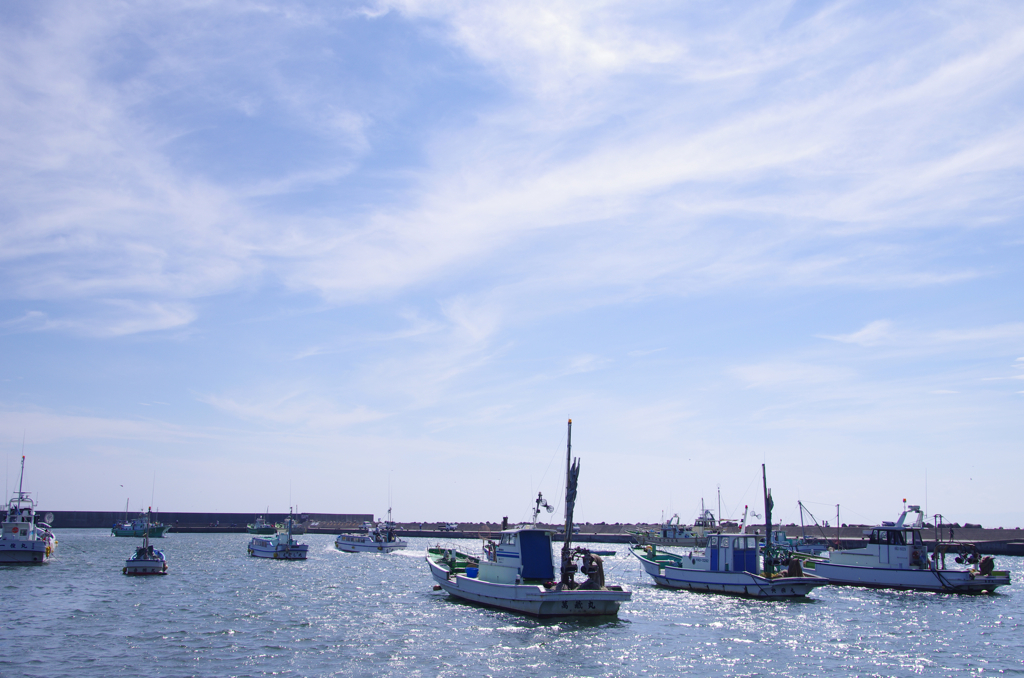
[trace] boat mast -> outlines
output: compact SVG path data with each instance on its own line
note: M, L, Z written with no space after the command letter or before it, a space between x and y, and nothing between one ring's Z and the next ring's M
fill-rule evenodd
M765 538L764 561L763 573L769 578L774 572L774 564L770 556L771 542L771 510L773 506L773 501L766 483L766 475L765 464L762 464L762 469L765 515Z
M570 496L571 470L570 466L571 450L571 427L572 423L571 418L568 420L567 439L566 478L566 494L565 533L563 549L563 559L570 547L571 539L572 517L573 507L570 503Z
M837 513L836 523L837 535L837 548L840 549L842 548L841 543L840 518L840 512L839 514L840 505L838 504L836 505Z
M20 475L19 484L19 500L21 499L23 492L23 481L25 460L25 456L22 454Z
M575 569L572 563L571 552L571 547L574 505L576 497L579 469L579 459L571 464L571 418L568 422L567 445L566 490L565 504L566 508L565 519L565 531L561 562L561 585L570 587Z
M802 538L806 541L806 535L804 523L803 508L802 501L798 499L798 506L800 511L801 529L801 534Z

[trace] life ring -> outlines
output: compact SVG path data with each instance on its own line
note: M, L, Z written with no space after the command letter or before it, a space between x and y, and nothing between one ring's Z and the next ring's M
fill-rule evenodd
M16 526L12 528L12 533L14 534L18 534L19 532L19 528Z
M910 557L910 565L919 565L921 561L921 552L915 549L911 552Z

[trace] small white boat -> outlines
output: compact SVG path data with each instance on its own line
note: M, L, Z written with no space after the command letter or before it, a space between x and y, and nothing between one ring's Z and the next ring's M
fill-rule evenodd
M168 568L165 555L161 551L154 548L149 542L149 536L148 532L143 535L143 545L137 548L132 557L125 561L125 565L122 571L124 575L135 576L166 575ZM151 508L147 524L151 524Z
M806 563L815 573L827 578L831 584L884 588L965 593L992 592L998 587L1011 584L1008 571L994 571L994 561L991 556L980 557L975 547L967 559L979 567L973 568L946 569L945 556L952 546L969 550L971 545L943 544L930 554L922 538L923 514L919 506L913 505L906 508L895 523L886 523L865 531L869 541L863 548L836 550L824 554L825 560ZM908 525L907 520L909 514L916 514L916 518Z
M339 535L335 541L335 548L341 551L352 553L366 552L381 553L388 553L398 550L407 548L408 543L397 536L395 523L391 519L391 509L389 508L387 520L369 528L366 533L348 533Z
M428 548L427 562L438 589L458 598L496 608L543 617L616 615L623 601L631 600L631 591L621 586L605 585L602 559L585 548L571 546L572 523L579 469L578 459L570 468L571 440L571 419L567 449L566 519L560 574L557 578L552 551L553 530L537 527L537 517L542 507L553 510L539 493L535 506L532 525L503 530L499 543L488 542L482 559L448 548ZM574 578L577 571L588 576L586 581L578 584Z
M296 543L292 535L292 525L293 521L290 509L288 518L285 523L285 530L270 536L257 535L252 537L248 546L248 555L253 557L288 560L303 560L307 559L308 545Z
M22 492L25 458L22 456L19 490L10 500L2 523L2 535L0 535L0 564L42 564L48 562L56 549L57 541L48 523L40 521L35 511L35 501L31 499L28 492ZM52 516L48 515L46 521L52 521Z
M717 522L712 512L708 509L703 509L700 516L695 520L693 526L681 525L679 514L675 514L665 522L656 530L632 531L635 541L639 544L650 544L691 547L696 546L702 546L706 543L708 535L717 531Z
M761 536L744 534L746 521L745 515L740 534L712 534L707 537L707 545L684 554L669 553L659 550L658 545L640 544L631 547L631 551L640 561L646 573L660 586L704 592L768 599L804 597L815 588L830 583L824 577L804 574L800 561L793 559L775 543L765 544ZM766 532L770 534L772 499L765 483ZM778 566L784 562L788 569L783 573Z

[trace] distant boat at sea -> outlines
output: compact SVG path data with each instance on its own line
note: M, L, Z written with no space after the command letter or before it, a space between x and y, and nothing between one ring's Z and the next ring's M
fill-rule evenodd
M257 535L253 536L248 545L248 554L252 557L288 560L306 560L309 546L305 544L299 544L293 539L292 526L293 520L290 508L288 519L285 522L285 530L268 537Z
M151 513L142 512L133 520L128 520L128 506L126 501L125 519L113 525L111 531L112 536L125 537L137 537L162 538L170 527L157 521L153 521Z
M276 525L267 521L263 516L258 516L254 523L247 524L247 531L249 534L264 535L276 534L277 529Z
M57 541L48 524L53 518L48 514L45 522L39 520L35 510L36 502L30 498L29 493L23 491L23 483L25 460L24 454L21 461L21 472L18 492L10 499L2 524L2 535L0 535L0 564L40 564L48 562L56 550Z
M347 533L339 535L336 539L335 546L340 551L353 553L362 552L388 553L408 547L408 542L399 538L396 533L396 526L391 517L392 513L389 506L387 521L368 528L366 533Z

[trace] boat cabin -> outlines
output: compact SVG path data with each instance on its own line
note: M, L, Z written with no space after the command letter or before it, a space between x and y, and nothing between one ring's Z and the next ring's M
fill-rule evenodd
M759 544L760 538L754 535L734 534L710 535L705 551L708 561L708 569L712 571L737 571L750 572L756 574L760 573Z
M890 569L907 569L928 567L928 552L921 535L923 515L918 506L909 506L895 523L887 521L871 529L863 531L868 540L863 548L837 550L830 554L830 562L842 565L854 565L866 567L882 567ZM918 513L915 523L907 524L906 519L910 513Z
M555 571L552 553L552 531L546 529L524 528L503 531L499 541L487 550L487 558L479 563L478 577L483 580L498 583L516 584L529 581L538 582L547 582L555 579Z

